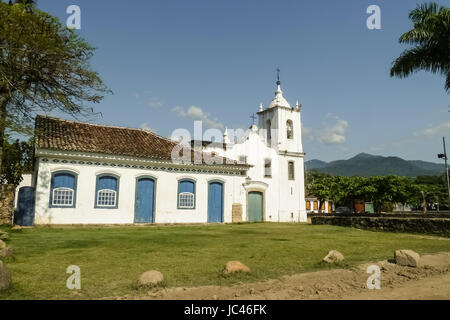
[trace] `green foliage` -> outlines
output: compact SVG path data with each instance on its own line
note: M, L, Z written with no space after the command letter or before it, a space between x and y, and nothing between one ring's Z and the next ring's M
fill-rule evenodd
M10 5L0 1L0 140L2 140L5 130L31 134L32 121L36 113L50 113L57 110L74 116L81 115L88 116L93 114L92 110L84 103L99 103L103 98L105 93L109 92L96 72L91 70L90 63L94 50L90 45L73 31L67 28L55 17L41 11L31 4L25 4L33 1L17 1L21 3Z
M22 180L22 175L28 173L32 173L33 163L33 144L32 140L28 141L21 141L17 140L11 143L7 141L4 143L3 150L2 169L0 177L0 183L3 184L3 183L12 184L18 186Z
M399 40L399 43L413 45L413 48L404 51L394 63L391 72L391 76L406 77L415 72L421 70L430 71L434 73L439 73L446 77L445 89L450 93L450 9L433 2L431 3L418 5L417 8L411 11L409 17L412 21L414 25L413 29L402 35Z
M392 175L388 176L358 177L332 176L328 174L322 174L313 170L307 172L306 179L306 187L308 195L317 197L320 201L331 200L338 206L353 206L354 201L358 200L374 203L375 212L392 212L393 204L397 203L410 205L427 208L431 204L436 203L447 204L448 194L444 175L438 177L426 176L414 178L409 178Z
M330 194L332 193L335 186L333 180L333 176L325 174L320 174L315 171L311 171L308 176L307 187L307 193L310 193L317 197L319 201L319 211L322 207L322 203L326 200L330 198Z

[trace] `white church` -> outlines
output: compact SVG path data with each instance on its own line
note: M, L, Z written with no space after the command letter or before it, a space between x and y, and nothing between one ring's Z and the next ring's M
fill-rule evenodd
M33 221L34 225L95 224L146 224L264 222L307 222L304 183L304 156L301 131L301 107L298 102L294 108L284 99L279 80L275 97L266 109L261 105L258 115L258 126L252 125L240 140L230 141L226 130L222 143L202 143L198 146L181 148L184 157L186 153L201 161L173 161L174 150L181 147L179 143L146 130L83 123L42 116L36 118L35 131L35 168L31 183L34 194ZM208 162L211 157L224 161Z

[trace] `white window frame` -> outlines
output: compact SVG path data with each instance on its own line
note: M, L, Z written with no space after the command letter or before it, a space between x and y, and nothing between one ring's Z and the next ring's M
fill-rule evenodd
M117 191L112 189L102 189L97 191L97 207L100 208L115 208L117 205ZM108 195L114 195L114 204L108 205L100 204L100 199L101 193L105 193Z
M53 190L52 199L52 206L55 207L73 207L74 205L74 200L75 190L70 188L62 187L58 188L54 188ZM56 199L57 199L56 194L58 192L70 192L71 200L70 204L68 203L62 203L64 204L59 203L55 203Z
M183 192L178 194L178 208L181 209L194 209L195 207L195 194L190 192ZM182 200L186 203L192 201L192 205L184 205L182 204ZM187 197L189 196L191 198L184 198L183 200L183 197Z

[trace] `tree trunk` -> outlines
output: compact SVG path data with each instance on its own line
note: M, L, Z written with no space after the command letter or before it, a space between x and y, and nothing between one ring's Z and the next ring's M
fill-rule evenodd
M3 149L5 138L6 125L7 115L7 110L6 105L7 107L7 100L6 102L5 100L0 102L0 174L3 174L3 161L2 163L3 157Z
M426 215L427 212L427 204L425 194L422 190L421 194L422 192L423 202L423 210Z

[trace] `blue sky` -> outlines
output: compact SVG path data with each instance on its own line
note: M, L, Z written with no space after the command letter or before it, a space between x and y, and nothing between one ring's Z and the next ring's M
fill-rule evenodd
M114 93L94 107L104 115L93 122L123 126L149 128L167 137L177 128L193 129L193 119L201 119L211 127L248 127L251 123L250 115L257 112L261 101L266 107L274 96L277 66L281 68L282 87L288 101L293 105L298 98L303 105L304 147L308 160L316 158L326 161L349 158L361 152L437 162L436 155L442 148L442 136L450 137L449 95L444 91L444 77L422 71L407 79L389 78L389 71L392 61L406 48L398 43L399 36L413 27L407 15L420 1L313 0L308 1L290 0L226 0L94 1L38 0L38 7L66 21L66 8L74 3L81 7L81 36L98 49L91 64ZM381 7L382 30L370 30L366 27L367 7L374 4ZM441 0L440 4L449 6L450 2Z

